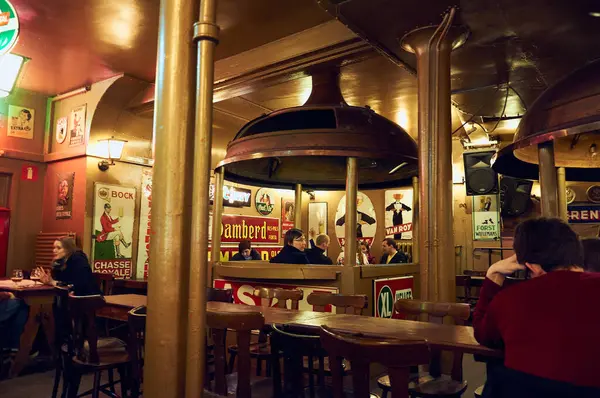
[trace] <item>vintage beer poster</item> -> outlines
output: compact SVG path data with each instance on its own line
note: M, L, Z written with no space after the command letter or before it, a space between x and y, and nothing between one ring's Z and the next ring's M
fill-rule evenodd
M257 212L261 215L266 216L272 213L275 205L274 198L274 191L270 189L266 188L261 188L256 192L255 201L255 205Z
M152 169L144 169L142 176L141 197L140 220L139 229L138 250L136 266L136 278L147 278L148 274L149 262L150 238L151 234L151 213L152 191Z
M498 205L498 199L497 195L480 195L478 196L473 196L473 209L472 213L473 225L473 240L496 240L500 238L500 221Z
M77 107L72 110L69 116L68 124L69 136L69 146L76 146L84 144L85 140L86 111L86 105L82 105Z
M327 228L328 206L327 202L308 202L308 226L309 236L323 234L328 234Z
M371 201L368 196L361 192L357 192L357 218L356 222L357 238L358 241L366 241L371 247L376 231L377 222L375 210ZM344 194L338 205L335 217L335 232L339 243L343 248L345 239L345 226L346 198Z
M58 184L56 208L56 219L72 219L72 210L73 196L75 172L70 172L68 173L58 173Z
M93 229L92 268L94 272L111 273L118 278L130 278L132 274L132 241L135 216L135 203L136 189L100 183L94 183L94 192Z
M55 137L56 141L58 144L62 144L66 140L68 127L68 121L67 117L62 117L57 120L56 127Z
M397 240L404 239L412 239L413 221L413 188L402 188L404 189L385 190L385 225L386 237Z
M238 243L242 240L250 240L253 244L279 244L280 234L280 220L277 218L268 217L248 216L228 214L223 214L221 225L221 243ZM212 240L212 228L213 216L209 213L209 240Z
M294 228L295 216L295 203L294 199L282 198L281 201L281 236L283 237L288 230Z
M34 109L19 106L9 105L9 122L7 135L10 137L29 139L33 139L34 129L34 121L35 113Z

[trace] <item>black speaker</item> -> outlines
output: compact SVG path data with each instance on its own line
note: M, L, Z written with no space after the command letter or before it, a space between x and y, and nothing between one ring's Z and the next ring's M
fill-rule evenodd
M500 183L500 206L502 216L507 216L512 217L524 214L529 208L531 202L530 199L533 182L528 180L524 180L506 176L502 176Z
M497 152L493 150L489 151L465 152L463 155L465 174L466 195L469 196L490 194L494 194L498 193L498 178L497 174L491 167L491 158Z

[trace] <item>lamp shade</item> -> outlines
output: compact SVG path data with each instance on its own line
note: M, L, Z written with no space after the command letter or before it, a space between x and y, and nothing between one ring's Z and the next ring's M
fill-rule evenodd
M112 136L110 139L100 140L98 142L98 148L101 155L100 156L110 160L120 160L123 152L124 146L127 141L123 140L116 139Z
M9 95L13 89L22 67L24 63L24 58L15 54L7 53L7 54L0 56L0 97L5 97Z

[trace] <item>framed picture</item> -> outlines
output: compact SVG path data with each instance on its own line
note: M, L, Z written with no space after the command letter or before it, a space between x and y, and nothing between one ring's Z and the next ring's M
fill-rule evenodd
M295 200L288 198L281 198L281 236L284 237L286 232L294 227L295 217Z
M327 202L308 202L308 225L309 237L312 231L314 231L315 235L324 234L328 233L327 223L328 213L328 206Z

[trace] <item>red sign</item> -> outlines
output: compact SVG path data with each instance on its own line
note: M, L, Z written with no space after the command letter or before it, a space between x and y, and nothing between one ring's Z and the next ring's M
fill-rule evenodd
M109 260L93 260L93 271L101 273L113 274L117 278L131 278L132 274L132 263L131 259L113 259Z
M256 250L260 254L263 261L269 261L273 257L278 254L282 247L270 246L257 247L253 246L252 249ZM239 251L237 246L230 247L220 247L220 261L231 261L231 258ZM209 257L209 261L211 261L211 249L209 246Z
M21 178L22 180L31 181L37 181L38 177L38 167L33 165L24 165L22 168Z
M391 235L400 234L404 232L409 232L413 230L412 222L410 223L403 224L399 225L396 225L392 227L386 227L386 235Z
M373 299L375 300L374 307L374 316L376 317L402 319L403 315L394 313L394 304L396 300L403 299L412 299L413 297L414 278L410 275L405 277L378 279L373 281Z
M238 243L242 240L246 239L254 243L270 243L279 244L279 219L275 218L223 214L221 226L221 243Z
M313 308L306 300L309 294L315 292L338 293L338 288L319 286L304 286L266 283L251 281L241 281L233 280L215 279L213 282L213 287L221 289L233 289L234 304L243 304L256 306L260 306L260 299L254 296L253 295L254 288L259 286L264 287L276 287L288 289L301 289L304 293L303 298L299 303L299 310L308 311L313 311ZM332 307L326 308L327 312L332 312ZM278 302L274 299L272 305Z

